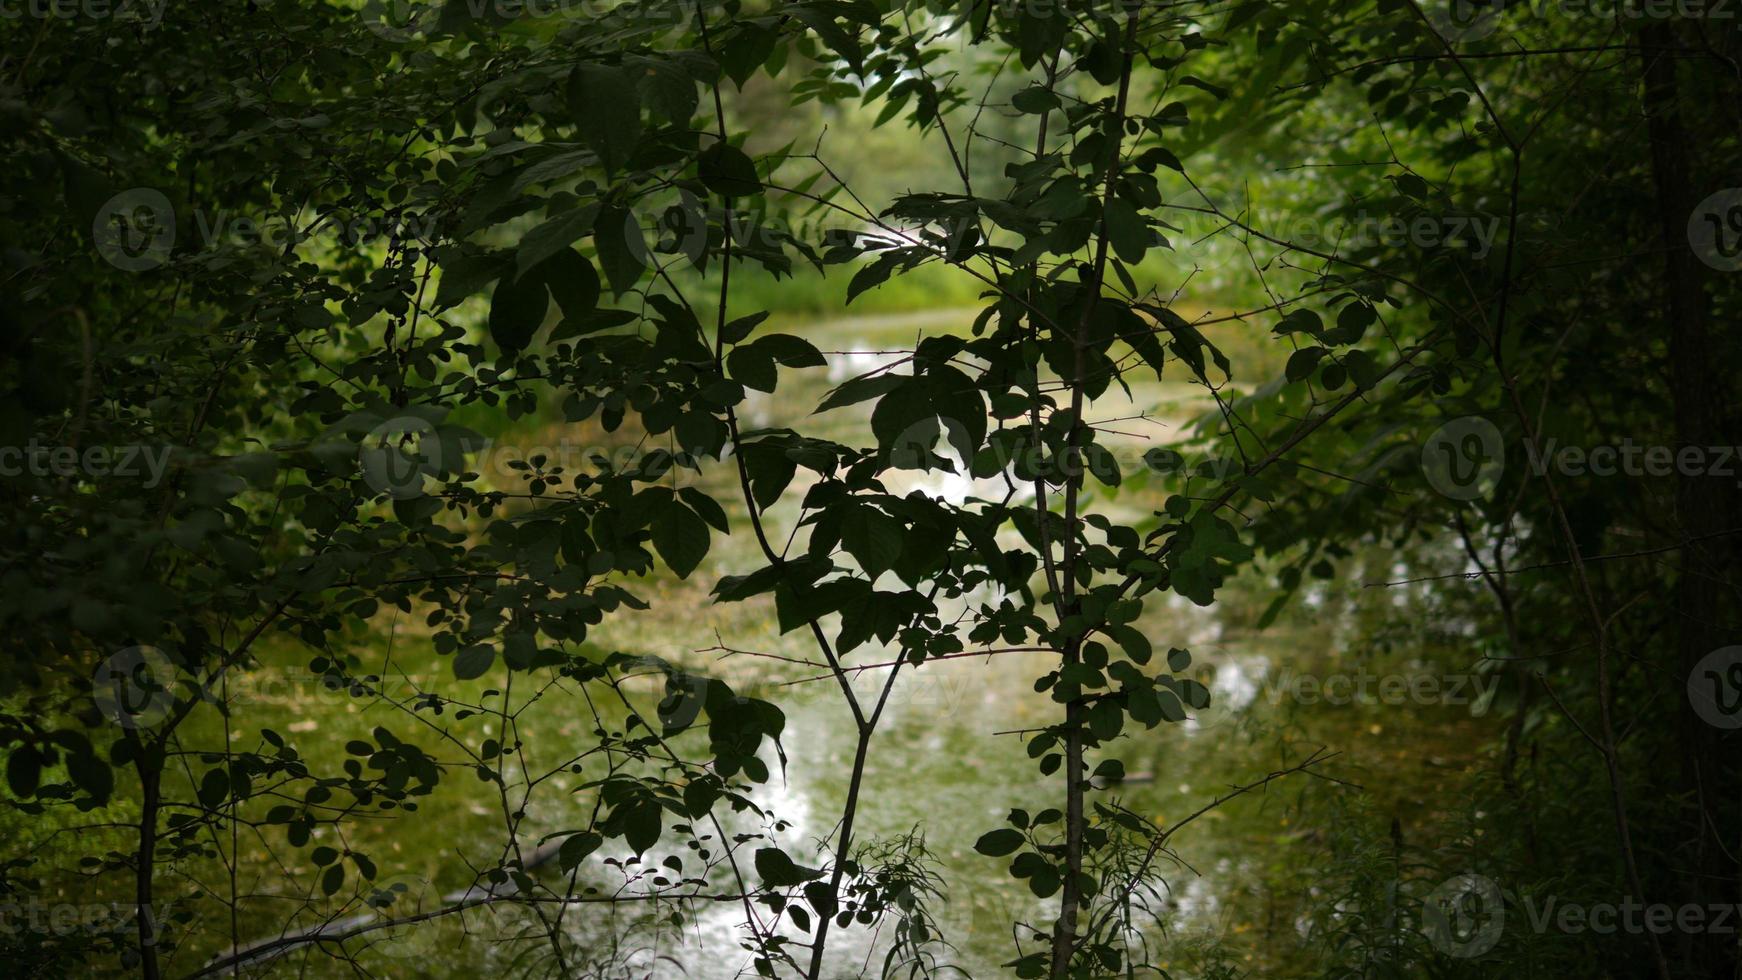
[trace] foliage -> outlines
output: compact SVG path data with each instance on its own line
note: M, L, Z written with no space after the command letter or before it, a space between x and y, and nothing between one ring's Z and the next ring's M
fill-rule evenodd
M1658 445L1716 445L1733 419L1736 341L1709 328L1735 301L1666 236L1667 263L1586 264L1593 252L1687 221L1686 181L1717 179L1735 136L1703 121L1677 122L1679 27L1532 23L1499 40L1453 36L1417 3L827 0L591 4L558 13L452 0L439 6L292 4L163 7L163 21L15 22L5 78L7 325L0 442L76 459L6 476L3 667L18 692L0 716L12 808L31 817L87 812L132 839L83 854L82 875L125 882L134 906L152 910L196 860L233 869L111 947L55 952L142 972L222 973L237 930L239 836L264 838L310 873L302 910L368 905L386 858L345 845L348 825L416 810L457 785L501 812L501 861L431 919L483 901L523 907L555 973L588 969L563 921L589 905L650 900L675 928L704 900L742 905L742 942L760 976L831 976L831 932L892 924L885 974L951 970L927 907L941 898L922 836L869 848L854 831L866 762L897 678L940 659L1042 648L1057 660L1033 682L1057 711L1024 745L1057 796L1013 812L976 847L1058 910L1048 923L1014 923L1009 973L1023 977L1131 976L1159 970L1138 928L1171 827L1088 795L1126 775L1109 746L1207 708L1187 642L1154 635L1145 613L1175 600L1207 607L1243 569L1276 576L1272 621L1308 581L1335 577L1358 547L1460 542L1496 602L1484 621L1516 715L1499 795L1540 822L1515 760L1522 738L1549 740L1605 787L1619 830L1578 860L1621 874L1631 892L1711 901L1733 889L1734 757L1680 705L1689 666L1722 635L1730 538L1713 543L1734 488L1682 478L1676 489L1561 481L1528 465L1547 441L1627 432ZM817 858L798 852L763 792L786 768L783 709L663 659L594 642L607 618L649 608L651 582L708 574L716 602L770 605L780 631L809 636L853 723L856 747L839 821ZM895 359L833 387L811 432L749 423L745 403L830 362L811 338L743 302L753 269L758 285L828 275L850 310L890 283L950 281L979 307L970 330L923 335ZM386 712L337 759L255 723L232 693L274 643L303 650L310 677ZM939 180L871 204L855 190L827 133L758 146L756 85L827 121L856 120L924 142ZM1142 463L1166 489L1154 511L1129 519L1101 505L1137 474L1091 407L1153 378L1196 385L1216 410ZM1304 245L1272 229L1212 160L1238 151L1313 178L1266 177L1295 212L1332 223L1371 206L1410 226L1497 221L1494 239ZM634 439L645 451L573 472L535 456L502 488L470 468L475 418L553 417ZM1472 495L1420 460L1446 422L1474 415L1499 434L1505 465ZM362 636L411 619L448 676L404 694L363 658ZM1734 966L1735 950L1707 937L1670 950L1650 936L1617 936L1605 954L1642 972ZM1394 857L1350 868L1347 900L1366 914L1438 869ZM1599 556L1679 550L1677 605L1620 615L1659 573ZM544 832L527 819L535 791L561 786L598 800L588 823ZM590 720L584 743L559 745L524 722L531 704L561 698ZM1199 262L1250 306L1202 317L1186 295ZM897 488L915 473L974 477L963 500ZM710 565L720 535L752 537L761 558L748 568ZM1588 162L1642 114L1653 129L1600 174ZM1218 333L1267 326L1263 377ZM91 464L94 447L133 447L155 476ZM823 428L832 411L868 412L870 442ZM1377 939L1352 928L1340 948L1372 976ZM652 676L665 694L651 713L625 687ZM719 500L693 478L724 471L740 492ZM1573 574L1544 587L1516 574L1558 564ZM1651 771L1660 750L1687 760L1683 774ZM1684 72L1735 89L1693 54ZM1678 871L1724 862L1717 884ZM1313 754L1268 778L1317 772ZM1541 108L1597 101L1582 119ZM215 717L222 745L190 738ZM40 886L19 863L7 887Z

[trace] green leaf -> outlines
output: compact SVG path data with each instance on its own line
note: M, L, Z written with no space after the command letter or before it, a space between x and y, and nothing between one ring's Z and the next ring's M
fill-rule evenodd
M823 877L823 871L797 865L779 848L758 848L754 857L755 867L765 886L772 888L786 888Z
M698 161L699 176L705 186L727 199L762 194L763 187L753 162L742 150L724 141L718 141L702 153Z
M859 563L869 577L875 579L894 564L901 553L905 530L899 521L871 507L856 507L843 518L841 527L842 545Z
M634 804L621 812L625 841L638 856L657 842L662 831L663 811L656 801L648 800Z
M543 322L549 305L549 294L543 281L534 275L512 280L505 278L498 284L492 296L488 327L491 337L503 351L516 352L526 348Z
M726 513L719 503L699 489L692 487L685 487L679 490L680 497L686 502L710 525L724 534L730 534L730 527Z
M740 343L748 337L755 327L767 319L771 315L767 312L759 312L747 316L735 319L726 324L721 333L725 343L732 344Z
M825 881L817 881L805 885L802 890L806 900L819 915L826 917L834 915L837 908L837 899L829 883Z
M1057 94L1043 86L1035 85L1015 95L1012 100L1013 106L1020 112L1030 114L1040 114L1059 108L1061 103Z
M639 84L650 107L670 122L679 126L685 126L695 114L699 101L695 79L675 62L658 62L649 64Z
M687 578L707 554L710 544L710 533L706 523L688 507L672 502L663 508L651 527L653 545L678 578Z
M601 65L586 64L575 67L568 80L568 104L581 139L598 154L607 172L614 173L623 167L635 149L641 134L641 105L639 92L626 73L618 68Z
M42 766L42 759L37 749L31 746L26 745L17 747L8 759L7 772L8 785L15 796L25 798L33 796L38 788Z
M991 831L981 836L974 845L975 851L989 857L1000 857L1013 853L1023 845L1025 838L1019 830L1005 828Z
M896 389L910 379L905 375L883 374L872 377L853 378L842 384L824 398L812 414L818 414L834 409L881 397Z
M485 674L493 666L496 655L495 648L484 644L478 644L464 649L454 657L453 669L456 679L463 680L475 679Z
M524 275L527 271L567 248L580 237L591 231L599 212L596 204L569 210L553 217L526 234L521 240L516 257L517 275Z
M555 253L539 265L535 271L536 275L543 280L567 320L578 320L597 309L602 290L600 278L592 263L577 251L565 248Z
M1151 238L1148 226L1134 208L1121 198L1115 198L1107 204L1105 212L1106 228L1109 239L1121 260L1133 265L1141 261L1151 244Z
M786 4L782 11L802 22L847 63L854 73L864 76L863 53L857 38L835 22L833 14L826 7L844 6L833 4Z
M640 227L626 209L612 208L602 212L598 220L595 244L601 266L615 296L619 297L634 288L645 270L642 256L646 254ZM632 235L635 240L636 247L631 244Z
M561 869L565 872L571 871L602 845L603 836L593 831L584 831L568 836L560 847L558 858Z
M1326 349L1321 347L1309 347L1295 351L1288 360L1285 372L1288 382L1297 382L1310 377L1317 366L1320 359L1326 355Z
M1121 481L1120 467L1114 454L1104 447L1097 444L1091 444L1082 448L1083 455L1090 472L1102 483L1109 487L1118 487Z
M778 372L774 360L763 351L753 346L744 346L735 349L727 355L726 364L730 377L749 388L770 393L775 392L778 381Z
M783 366L798 368L826 365L826 360L815 346L802 338L785 334L771 334L758 339L752 346L759 350L767 353Z
M510 260L506 254L473 255L452 253L443 255L443 250L438 250L440 277L434 307L438 311L450 308L482 290L486 285L511 271Z
M202 778L196 794L200 803L208 808L217 808L229 796L230 782L227 771L221 768L208 769Z

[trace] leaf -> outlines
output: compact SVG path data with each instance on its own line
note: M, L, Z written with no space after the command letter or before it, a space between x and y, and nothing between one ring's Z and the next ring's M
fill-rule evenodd
M1161 147L1152 147L1137 158L1138 165L1147 172L1152 171L1158 166L1164 166L1183 174L1185 170L1183 164L1173 152Z
M1020 831L1007 828L991 831L981 836L974 845L975 851L989 857L1000 857L1013 853L1023 845L1025 838Z
M594 241L600 264L615 296L620 297L636 285L645 269L642 256L646 254L640 227L626 209L612 208L601 212ZM636 247L630 243L633 235Z
M699 101L695 79L675 62L656 62L648 65L640 85L650 107L673 124L685 126L695 114Z
M69 774L76 785L98 802L106 801L114 790L114 775L109 765L94 754L86 747L83 751L69 751L66 764Z
M892 254L885 254L856 272L849 284L845 301L849 304L859 295L887 281L893 273L899 262L899 257Z
M822 5L792 4L785 6L784 12L805 24L832 50L841 56L857 75L864 76L863 53L856 37L836 23L831 13L821 8Z
M229 796L230 782L227 771L221 768L214 768L207 771L202 778L196 795L200 803L208 808L216 808Z
M453 664L453 669L456 679L463 680L475 679L485 674L493 665L496 655L495 648L484 644L479 644L467 648L456 655Z
M706 524L694 511L674 501L663 508L651 527L653 544L670 569L680 578L687 578L709 551L710 533Z
M517 275L521 275L572 244L576 240L590 231L598 214L598 206L590 206L575 208L552 217L525 235L521 240L516 259Z
M663 810L656 801L648 800L637 803L623 811L621 815L624 828L624 840L638 856L658 841L662 830Z
M1281 335L1304 332L1317 337L1323 333L1324 325L1321 317L1314 311L1301 306L1289 312L1273 329L1274 333Z
M571 871L576 867L589 855L599 848L603 842L603 836L593 831L585 831L568 836L561 845L558 856L560 868L565 872Z
M492 296L488 327L492 339L505 351L511 352L523 350L528 346L543 322L549 305L549 295L543 281L534 275L512 280L505 278L498 284Z
M575 67L568 80L568 105L582 140L598 154L607 173L614 173L624 166L639 140L641 132L640 93L625 72L618 68L601 65L586 64Z
M577 251L566 248L557 252L540 264L536 271L559 306L566 320L578 320L597 309L602 290L600 278L592 263Z
M1150 234L1148 226L1131 205L1122 199L1115 198L1108 203L1105 212L1106 231L1111 242L1121 260L1129 264L1135 264L1141 261L1150 246Z
M781 365L796 368L819 366L826 366L826 360L815 346L802 338L785 334L771 334L758 339L753 346L759 350L768 353Z
M1102 483L1109 487L1118 487L1121 481L1120 467L1114 454L1105 447L1097 444L1091 444L1082 448L1083 456L1091 473Z
M320 886L324 895L330 896L336 893L342 886L345 875L344 864L335 864L327 868L322 876Z
M900 522L876 509L868 507L859 507L850 511L843 519L841 527L842 545L859 563L869 578L875 579L894 564L901 554L905 530Z
M1187 85L1198 88L1213 95L1218 99L1225 99L1229 97L1229 90L1192 75L1187 75L1179 78L1179 84Z
M815 881L805 885L802 890L806 900L817 914L825 918L833 916L837 910L838 902L829 882L823 881Z
M1288 382L1297 382L1309 377L1316 368L1320 359L1326 355L1326 349L1321 347L1309 347L1295 351L1288 360L1285 371Z
M482 290L485 286L511 270L506 254L467 255L457 254L439 259L440 279L434 306L437 311L448 309Z
M1060 107L1061 103L1057 94L1043 86L1035 85L1015 95L1012 100L1012 104L1018 111L1029 114L1041 114Z
M707 523L723 533L730 534L730 527L726 513L719 503L695 487L684 487L679 491L680 497L692 507Z
M735 349L727 355L726 362L729 376L749 388L770 393L775 391L778 380L778 373L774 360L762 351L752 346L743 346Z
M8 760L7 771L7 781L12 793L17 797L26 798L33 796L38 788L42 766L42 759L37 749L31 746L23 745L14 750Z
M765 508L774 504L796 473L796 463L780 445L763 442L744 445L741 457L751 477L752 496L758 505Z
M771 315L767 312L759 312L747 316L735 319L726 324L721 333L725 343L732 344L740 343L748 337L755 327L767 319Z
M797 865L779 848L758 848L754 857L755 867L765 886L772 888L785 888L822 878L823 871Z
M909 379L905 375L883 374L872 377L854 378L842 384L829 394L815 410L813 415L883 396L899 387Z
M718 141L701 154L698 161L699 177L706 187L726 198L755 196L762 193L763 187L753 162L742 150L724 141Z

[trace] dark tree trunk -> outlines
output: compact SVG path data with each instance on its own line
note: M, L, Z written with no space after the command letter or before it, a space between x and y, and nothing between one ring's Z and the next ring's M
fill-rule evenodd
M1699 662L1713 651L1741 640L1734 623L1739 597L1733 577L1741 566L1734 536L1712 537L1742 522L1734 478L1677 467L1674 525L1681 543L1674 603L1677 628L1674 678L1678 712L1680 795L1689 802L1680 843L1671 856L1681 901L1705 906L1742 901L1737 875L1738 815L1742 813L1742 781L1738 780L1736 735L1717 729L1696 713L1684 687ZM1639 32L1644 112L1648 127L1655 194L1665 265L1661 310L1667 329L1676 449L1732 444L1721 416L1731 402L1725 393L1730 375L1712 335L1705 266L1694 253L1688 238L1689 221L1699 198L1692 140L1681 116L1675 56L1669 54L1680 42L1673 24L1649 19ZM1738 966L1735 934L1682 931L1678 953L1686 976L1735 977Z

